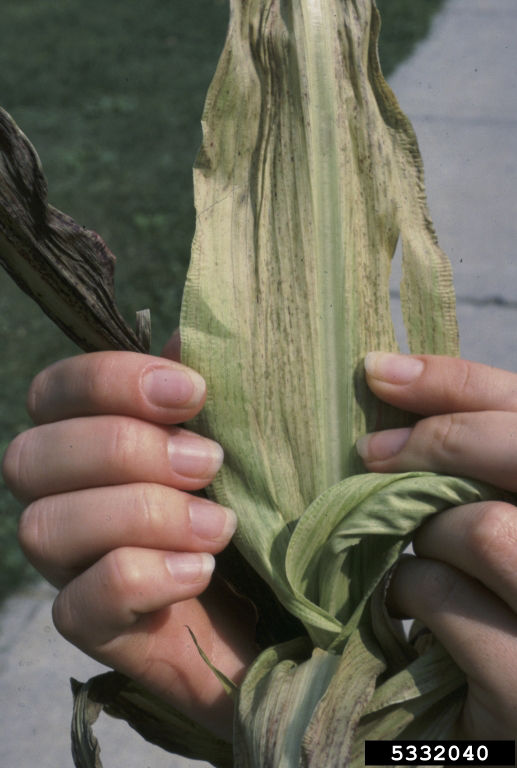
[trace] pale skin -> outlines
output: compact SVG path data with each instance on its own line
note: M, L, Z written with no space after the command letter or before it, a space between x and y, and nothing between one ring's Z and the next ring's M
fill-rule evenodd
M231 738L231 703L196 651L185 626L189 625L216 666L238 683L256 654L253 614L212 576L213 556L228 544L236 524L232 512L192 494L210 483L223 460L220 446L178 427L201 410L207 393L202 378L179 363L179 343L175 336L159 358L124 352L95 353L61 361L39 374L31 385L27 406L36 426L13 440L4 457L3 474L12 493L29 503L20 522L20 543L30 561L59 590L53 613L58 631L89 655L134 678L219 734ZM463 738L514 738L517 729L517 509L510 504L495 501L458 507L435 516L417 532L414 542L416 557L400 562L390 586L389 607L394 616L417 617L435 633L467 675L469 688L458 732ZM464 475L483 480L509 491L517 491L517 375L461 360L428 356L397 356L374 353L367 357L367 381L377 397L423 417L412 430L394 430L363 438L357 445L368 470L394 472L416 469Z

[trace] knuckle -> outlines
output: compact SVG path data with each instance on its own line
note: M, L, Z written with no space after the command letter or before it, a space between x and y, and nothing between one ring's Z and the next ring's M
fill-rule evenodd
M167 507L164 501L164 494L162 489L159 485L151 483L141 484L137 492L134 497L135 509L139 523L145 531L151 533L151 537L159 539L164 533L168 518Z
M170 695L170 691L175 689L182 677L183 670L189 667L190 659L187 653L177 653L164 657L163 653L156 652L156 644L152 638L135 663L131 676L145 687L150 679L156 681L153 686L155 693L166 698Z
M462 433L464 425L462 414L453 413L431 418L432 430L430 445L431 450L436 454L443 456L444 454L450 457L454 457L461 448L462 442Z
M463 395L466 397L470 394L473 369L472 364L468 361L460 358L455 361L454 369L454 379L451 383L454 390L457 395Z
M112 551L103 558L102 565L102 586L117 603L119 607L133 603L133 597L140 592L145 575L133 549L123 547Z
M133 465L135 453L135 446L138 445L138 431L137 422L131 418L121 417L114 417L111 421L106 451L106 462L112 467L130 467Z
M488 566L500 568L510 561L514 566L517 559L517 509L506 502L494 501L481 504L475 519L469 528L467 545L476 558Z
M90 410L106 413L111 412L113 407L128 409L128 413L142 410L145 400L138 385L138 377L137 373L143 365L135 357L135 353L125 351L109 352L104 351L92 353L86 356L84 362L84 375L83 394Z
M113 353L98 352L90 354L85 358L83 387L84 385L84 394L90 405L95 406L104 399L105 393L110 392L115 382L120 386L120 376L117 370L117 362L114 358Z

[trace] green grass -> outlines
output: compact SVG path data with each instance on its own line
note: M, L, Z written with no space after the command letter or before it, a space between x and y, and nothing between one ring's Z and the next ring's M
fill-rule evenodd
M138 3L122 0L3 0L0 33L0 104L9 111L37 148L48 180L50 201L85 225L99 232L117 256L117 293L119 305L129 320L137 310L149 306L152 311L154 353L158 352L177 322L194 223L191 168L200 140L200 118L204 97L224 40L228 14L226 0L143 0ZM36 372L53 361L78 351L1 271L0 276L0 343L4 354L0 371L0 452L15 434L31 426L23 406L29 382ZM427 32L433 15L444 0L377 0L383 17L381 57L387 75ZM0 486L0 600L32 575L16 544L16 525L21 506Z
M380 53L383 70L386 77L390 75L399 63L410 55L418 42L428 34L433 17L445 4L445 0L375 0L382 17L382 26L380 44Z

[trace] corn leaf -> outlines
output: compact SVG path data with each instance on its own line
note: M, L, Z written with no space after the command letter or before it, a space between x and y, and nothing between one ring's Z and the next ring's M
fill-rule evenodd
M114 277L115 257L98 234L81 226L69 216L48 204L47 185L39 159L32 145L7 112L0 107L0 264L16 282L70 338L86 351L109 349L129 349L148 353L150 346L150 316L148 310L138 311L136 333L127 325L116 305L114 291Z
M86 684L71 680L74 700L71 734L74 763L77 768L102 768L100 745L93 733L93 726L102 710L114 717L123 719L147 740L166 750L191 758L210 761L217 768L229 768L233 765L232 746L215 736L203 727L152 694L137 683L116 672L107 672L90 679Z
M379 596L385 578L419 524L429 515L454 505L485 498L494 491L471 481L422 473L393 476L364 475L353 444L366 431L405 423L404 416L378 403L366 389L361 360L370 349L397 350L390 309L389 276L396 243L402 241L403 263L401 298L411 352L458 353L451 269L437 242L425 201L422 165L414 132L382 77L377 58L379 19L373 0L233 0L227 42L209 92L203 117L204 136L194 175L197 224L181 317L183 361L202 372L208 382L209 402L192 427L222 443L226 461L211 489L214 499L235 508L240 521L234 544L287 610L301 621L315 651L301 657L284 644L261 655L241 687L234 746L238 766L359 765L365 734L396 735L410 728L433 734L437 702L448 702L439 728L451 729L464 692L464 678L432 638L423 652L394 633Z
M214 486L214 495L239 509L243 521L236 538L239 549L269 583L281 582L283 565L274 554L285 550L292 525L321 493L362 468L353 446L358 435L373 428L401 422L401 418L379 404L368 391L362 375L362 361L368 349L397 349L390 312L389 277L392 257L399 236L404 248L404 309L412 351L457 352L457 337L450 266L437 244L425 204L421 165L414 133L380 74L377 55L378 16L371 1L315 0L294 3L275 0L234 1L227 42L208 96L203 118L204 142L195 168L196 232L181 318L184 361L203 372L209 383L210 401L195 426L204 433L216 435L225 448L226 462Z

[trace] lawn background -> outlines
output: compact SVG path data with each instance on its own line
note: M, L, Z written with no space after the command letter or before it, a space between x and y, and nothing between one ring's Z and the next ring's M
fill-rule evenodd
M78 222L99 232L118 257L116 278L118 305L131 323L136 309L152 308L153 350L156 354L176 326L194 226L191 169L200 140L200 119L204 97L224 41L228 13L227 0L109 0L3 0L0 33L0 103L13 117L38 150L49 183L49 202L73 216ZM57 359L78 353L76 348L0 270L0 455L15 434L31 426L23 405L30 380L39 370ZM380 51L383 69L387 77L427 33L433 16L446 0L376 0L383 18ZM0 601L33 575L15 543L17 522L22 507L0 482Z

